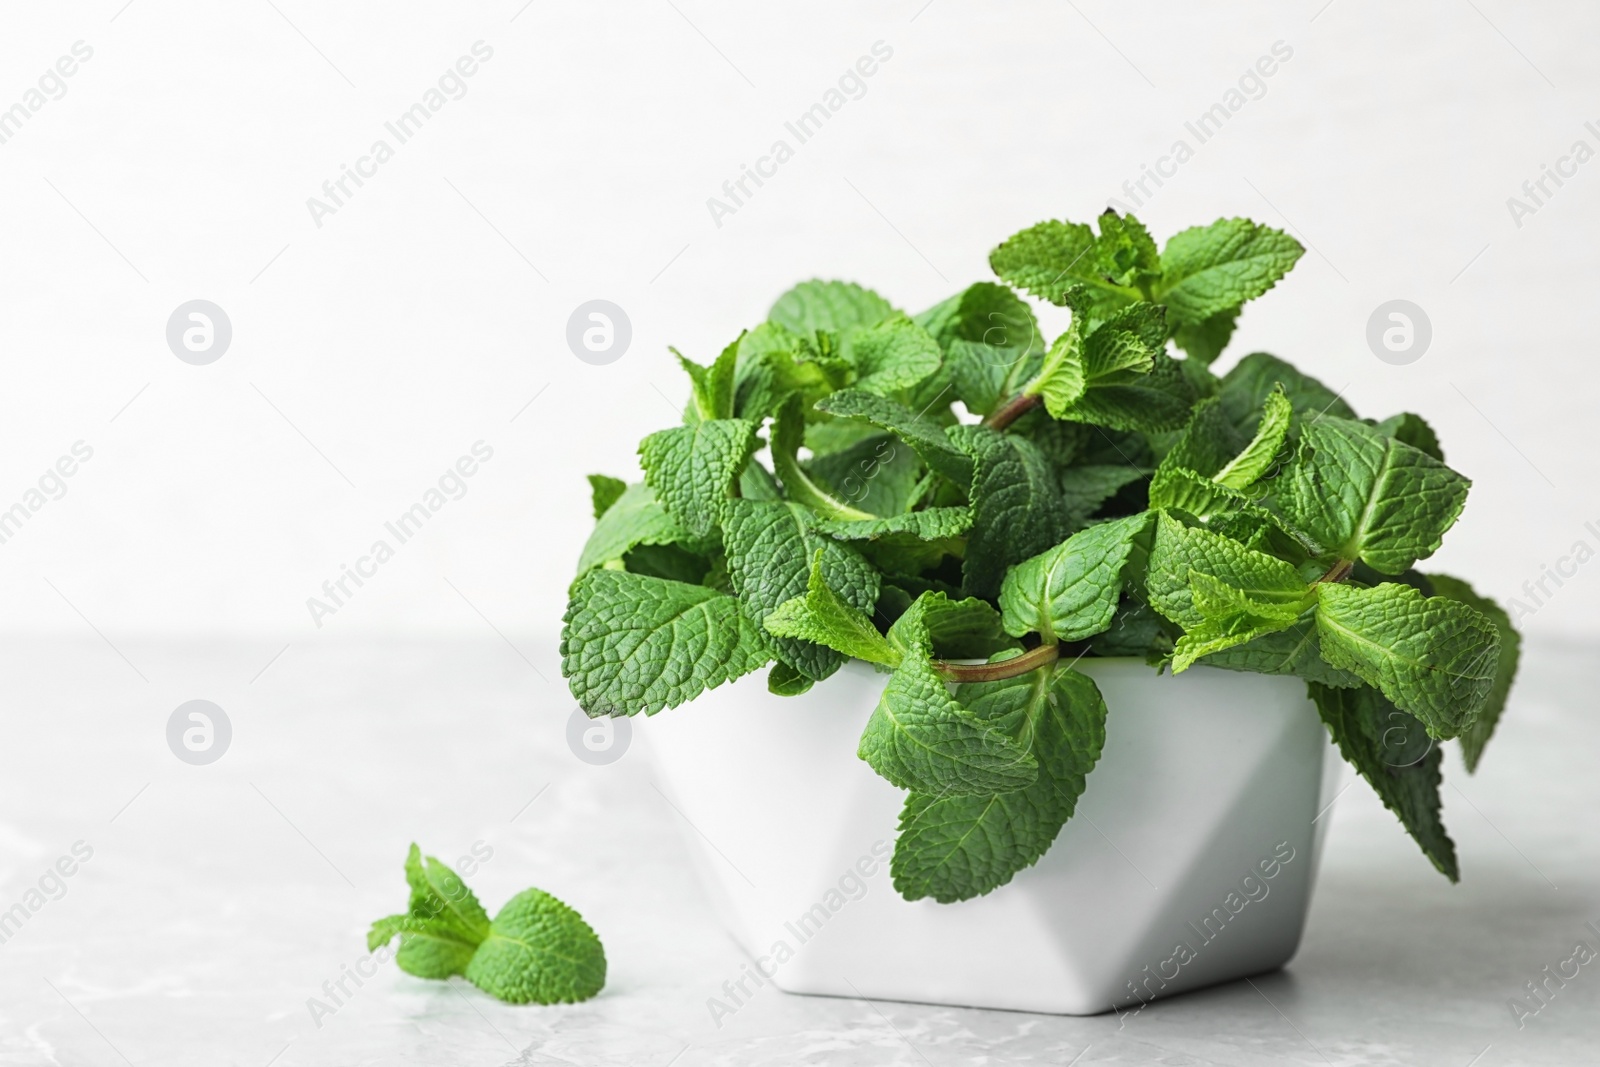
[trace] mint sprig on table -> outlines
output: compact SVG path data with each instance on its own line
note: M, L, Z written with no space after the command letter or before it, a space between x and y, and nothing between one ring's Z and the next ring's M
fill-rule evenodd
M424 858L413 843L404 867L411 894L406 912L374 921L367 938L370 952L400 937L396 961L401 970L418 977L440 979L459 974L489 994L509 1003L551 1004L584 1001L598 994L605 982L606 960L599 938L578 913L553 896L532 888L513 896L492 920L467 886L450 867L432 856Z
M1274 288L1304 252L1289 234L1240 218L1182 230L1160 248L1137 218L1105 212L1097 226L1047 221L1008 238L990 256L995 275L913 316L853 282L806 281L779 298L768 315L704 366L677 355L691 382L682 425L649 434L641 445L642 483L591 475L596 528L582 554L565 620L562 671L590 715L653 714L765 666L773 694L800 695L855 658L887 673L882 698L864 723L858 755L907 796L890 871L907 899L963 900L994 890L1045 853L1072 812L1103 747L1109 712L1091 679L1071 666L1083 656L1137 656L1177 673L1198 665L1303 679L1334 741L1444 875L1459 878L1454 848L1439 819L1440 742L1459 738L1468 770L1475 769L1505 705L1520 646L1507 614L1460 579L1417 571L1461 515L1471 482L1447 465L1433 429L1415 413L1371 421L1315 378L1262 351L1213 373L1247 302ZM1047 342L1023 293L1071 310L1068 328Z

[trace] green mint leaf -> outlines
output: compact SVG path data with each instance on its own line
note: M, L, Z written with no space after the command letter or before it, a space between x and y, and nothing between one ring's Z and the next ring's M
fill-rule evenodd
M1100 233L1095 245L1096 266L1103 277L1120 286L1142 287L1159 277L1161 270L1160 256L1154 241L1143 224L1133 214L1121 215L1108 207L1098 218Z
M1287 439L1292 417L1292 406L1281 386L1275 386L1266 398L1263 414L1255 435L1246 447L1213 476L1213 480L1230 489L1242 491L1267 475L1275 465Z
M809 575L819 566L825 586L838 592L856 611L871 611L879 592L879 575L853 547L813 531L809 509L795 503L761 503L735 499L724 525L724 545L729 573L748 619L758 627L780 605L807 592ZM840 655L831 648L794 637L779 637L770 642L778 657L814 681L829 677L843 663Z
M1155 433L1178 429L1185 424L1197 395L1179 363L1157 350L1152 356L1150 371L1116 383L1092 385L1062 417L1116 430Z
M857 754L895 786L926 793L959 795L1007 792L1027 786L1037 776L1037 761L1011 738L974 716L952 697L929 660L936 643L929 626L930 616L942 616L945 623L970 618L974 601L952 604L939 594L924 594L891 628L889 639L902 656L862 734Z
M1243 644L1203 656L1202 662L1207 666L1270 675L1291 675L1334 688L1354 688L1364 684L1359 676L1332 666L1322 656L1315 615L1307 615L1289 627L1258 636Z
M1240 309L1232 308L1212 315L1197 322L1179 322L1172 339L1187 355L1189 360L1203 366L1209 366L1222 352L1231 338L1236 325Z
M692 534L703 538L724 518L736 484L756 446L756 423L743 419L719 419L661 431L647 436L638 448L645 471L645 480L665 508Z
M849 365L840 356L820 351L814 337L799 335L776 323L767 322L744 334L738 343L734 385L734 414L757 421L773 414L790 394L799 393L806 407L844 384L851 372Z
M919 649L947 659L987 660L996 653L1020 651L1020 645L1005 634L1000 614L987 602L977 598L951 599L944 591L924 591L888 631L887 638L903 657L916 655Z
M1037 373L1045 350L1032 309L1007 286L982 281L917 316L914 320L932 335L942 350L955 394L971 412L985 415L1015 394Z
M1047 220L1011 236L990 254L990 264L996 275L1008 284L1058 305L1066 305L1068 289L1082 285L1095 312L1100 314L1141 298L1138 288L1113 280L1106 268L1117 271L1116 254L1127 247L1123 241L1113 237L1104 249L1097 249L1099 242L1088 225Z
M855 388L874 395L889 396L911 389L938 371L942 363L942 353L936 341L922 328L902 315L874 325L860 327L844 335L843 353L856 371Z
M874 516L839 499L812 480L799 463L798 451L803 442L804 430L803 401L799 395L793 393L781 406L772 424L770 453L777 476L790 499L814 509L825 517L850 520L872 519Z
M999 594L1004 630L1017 638L1037 631L1045 642L1082 640L1106 630L1111 624L1124 582L1124 572L1136 542L1150 526L1149 512L1094 525L1077 533L1059 545L1009 568Z
M1437 436L1433 429L1422 417L1412 413L1401 413L1375 425L1379 431L1427 454L1440 462L1444 462L1444 455Z
M1289 521L1320 545L1326 554L1350 561L1362 560L1384 574L1401 574L1418 560L1433 555L1463 508L1471 481L1426 454L1361 423L1329 416L1307 423L1301 431L1299 448L1278 499Z
M1383 802L1396 815L1433 865L1453 882L1460 881L1454 846L1442 824L1440 797L1442 754L1436 745L1426 749L1426 754L1411 760L1418 735L1427 738L1417 721L1370 688L1335 689L1312 683L1309 690L1322 719L1346 760L1368 781Z
M1163 458L1158 470L1183 469L1210 479L1220 472L1233 458L1245 449L1250 438L1237 430L1223 407L1220 398L1212 397L1196 404L1185 428Z
M562 672L579 703L589 715L651 713L688 702L700 693L765 665L772 657L764 634L746 615L737 599L706 587L600 568L582 576L573 586L561 636Z
M691 540L689 533L658 503L653 492L644 483L626 487L604 511L584 546L577 569L580 576L594 568L621 559L638 546L675 544ZM599 491L597 487L596 495L598 507Z
M1181 673L1202 657L1223 651L1293 626L1310 605L1309 590L1302 601L1292 603L1269 600L1258 601L1243 591L1208 574L1191 570L1189 580L1193 606L1201 617L1201 623L1188 628L1175 647L1172 667L1175 673Z
M1257 352L1246 356L1224 376L1217 395L1224 411L1241 435L1249 435L1256 424L1268 396L1275 387L1282 387L1295 413L1309 419L1323 416L1356 419L1355 412L1336 393L1321 382L1267 353Z
M572 1003L592 998L603 988L606 976L606 957L598 936L576 911L541 889L527 889L511 898L495 917L486 938L478 948L465 971L465 977L482 990L508 1003Z
M818 330L841 332L853 327L872 326L896 314L894 307L877 293L851 282L812 280L797 285L777 299L767 318L804 337Z
M692 389L691 403L697 418L693 421L706 421L731 418L734 414L736 362L744 335L728 345L710 367L704 367L690 360L674 348L668 348L691 379Z
M890 434L875 433L837 451L817 455L813 445L813 458L804 468L813 481L850 506L878 515L891 515L909 511L925 490L921 461L914 450Z
M1457 736L1476 718L1494 688L1500 637L1493 622L1476 608L1445 596L1427 597L1409 585L1386 583L1369 589L1327 582L1318 586L1317 619L1323 657L1333 666L1354 673L1399 707L1420 719L1433 737L1442 740Z
M1431 574L1426 576L1435 594L1455 600L1475 608L1493 623L1500 637L1494 680L1481 712L1460 735L1462 754L1468 773L1475 772L1485 746L1492 735L1504 709L1520 660L1521 638L1505 610L1494 601L1478 594L1465 581L1445 575Z
M970 483L973 467L972 459L952 444L943 426L931 419L893 401L868 392L852 389L834 393L817 404L817 409L839 417L861 419L894 434L911 446L928 466L964 488Z
M477 948L478 941L465 938L460 931L445 923L404 914L386 917L375 922L368 933L368 952L374 951L397 936L402 940L395 960L401 970L418 978L443 979L464 972Z
M1196 601L1190 577L1195 573L1219 580L1261 605L1302 605L1309 587L1292 564L1252 549L1208 529L1186 525L1164 511L1158 515L1153 545L1150 553L1145 583L1147 597L1154 610L1187 630L1200 625L1206 618Z
M782 660L778 660L773 665L768 675L768 692L778 696L797 696L809 691L815 683L813 679L805 675Z
M596 520L601 519L606 511L622 496L627 487L627 483L620 479L600 474L587 475L591 490L593 514Z
M404 868L410 892L406 913L377 920L368 932L368 951L372 951L398 935L402 940L396 963L408 973L425 978L444 978L463 971L479 943L489 934L490 922L480 903L451 868L434 857L423 857L416 843L410 846Z
M1242 218L1220 219L1210 225L1183 230L1169 239L1161 255L1161 277L1155 289L1156 298L1167 306L1176 322L1196 324L1265 293L1293 267L1304 251L1299 242L1283 232Z
M622 559L622 569L632 573L647 575L693 584L704 584L712 567L712 559L675 544L660 545L640 545L630 550Z
M798 639L828 647L843 655L891 667L898 665L902 655L879 631L865 612L871 609L871 605L862 607L843 598L831 587L824 572L823 550L818 548L812 561L804 593L781 604L765 618L764 624L768 632L780 638Z
M956 696L976 716L1017 739L1019 746L1031 750L1040 768L1036 780L1019 791L984 795L910 794L902 813L890 870L896 890L908 900L930 897L942 903L971 899L1008 883L1017 872L1033 865L1047 851L1072 813L1104 746L1106 707L1094 682L1076 671L1055 666L1003 681L962 686Z
M975 596L996 597L1006 568L1063 541L1069 531L1066 511L1053 468L1037 447L1025 439L976 426L964 426L951 429L952 440L976 460L971 492L973 519L963 566L964 588Z

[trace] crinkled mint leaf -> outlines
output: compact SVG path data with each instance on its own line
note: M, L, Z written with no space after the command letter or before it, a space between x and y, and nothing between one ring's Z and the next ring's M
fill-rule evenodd
M1067 290L1074 286L1084 286L1095 313L1104 313L1142 297L1140 291L1131 284L1121 284L1108 276L1107 266L1116 271L1115 254L1126 246L1115 237L1108 244L1111 256L1104 256L1097 248L1098 240L1088 225L1051 220L1037 224L1010 237L990 254L990 264L996 275L1008 284L1058 305L1067 304Z
M599 517L595 528L586 542L577 567L579 576L598 566L621 559L638 546L676 544L691 540L690 534L658 503L652 490L644 484L637 483L623 489Z
M1006 286L982 281L915 317L915 321L930 333L942 349L955 394L972 413L988 414L1001 402L1015 395L1038 371L1045 349L1031 307Z
M604 951L598 936L576 911L541 889L527 889L513 897L495 917L486 937L467 967L464 976L480 989L508 1003L572 1003L589 999L599 993L605 982L607 965Z
M1406 412L1391 417L1375 425L1379 431L1427 454L1440 462L1444 462L1444 455L1438 438L1434 430L1421 416Z
M368 934L368 951L372 952L397 936L402 940L395 958L401 970L416 977L431 979L444 979L464 972L477 948L478 941L465 939L459 931L444 923L403 914L386 917L374 922Z
M855 389L879 396L891 396L913 388L940 369L943 356L936 341L922 328L903 316L898 316L871 326L860 327L844 335L843 354L856 370Z
M690 360L675 349L669 349L690 378L692 386L691 407L696 417L694 421L705 421L731 418L734 414L736 363L740 346L744 335L726 347L710 367L704 367Z
M1303 426L1296 459L1285 475L1277 498L1289 521L1321 546L1326 554L1347 560L1362 560L1386 575L1401 574L1418 560L1433 555L1464 507L1470 481L1430 456L1360 422L1324 416Z
M850 520L871 519L875 516L840 499L816 482L800 465L798 452L804 441L804 418L801 396L792 394L782 405L772 423L770 453L777 476L790 500L814 509L823 517Z
M873 611L873 605L860 606L842 597L831 586L824 572L823 556L820 548L813 559L804 592L779 605L763 620L766 630L781 639L799 639L829 648L843 655L891 667L898 665L902 655L878 630L866 612Z
M971 458L951 443L944 427L937 422L889 399L855 389L835 392L817 404L817 409L837 416L862 419L894 434L911 446L930 468L944 475L964 488L970 483L973 466Z
M973 595L992 597L997 595L1006 568L1061 542L1069 532L1069 519L1052 466L1033 443L1013 435L1003 435L985 427L965 426L952 429L952 440L976 459L971 494L973 518L963 565L964 586Z
M739 478L756 445L756 423L743 419L720 419L664 430L645 437L639 448L647 483L670 514L694 536L704 536L723 519Z
M1037 776L1038 766L1034 758L1009 737L971 714L951 695L929 661L930 640L925 632L910 639L914 650L902 656L861 736L857 754L880 775L897 787L928 793L957 795L1007 792L1027 786ZM905 631L909 611L892 629Z
M1486 703L1495 683L1500 636L1493 622L1478 609L1445 596L1427 597L1409 585L1386 583L1369 589L1326 582L1318 586L1317 619L1323 657L1334 666L1357 675L1399 707L1421 720L1432 737L1442 740L1457 736L1474 721Z
M777 299L767 318L798 334L807 335L817 330L840 332L853 327L871 326L896 314L896 309L886 300L871 290L851 282L812 280L798 284Z
M582 577L573 585L561 641L562 671L580 705L591 715L652 714L664 708L683 704L709 689L763 666L773 658L764 635L741 608L739 600L710 588L601 568Z
M627 483L620 479L600 474L592 474L587 477L591 487L592 506L594 518L598 521L610 507L620 498L627 488Z
M1520 660L1521 638L1505 610L1492 600L1476 593L1467 582L1445 575L1431 574L1426 576L1436 595L1447 597L1475 608L1493 623L1500 637L1494 680L1481 712L1460 735L1462 754L1468 773L1475 772L1485 746L1492 735L1504 709Z
M1199 323L1219 313L1227 312L1266 292L1295 265L1305 249L1287 233L1244 219L1220 219L1210 225L1183 230L1169 239L1161 255L1161 277L1155 288L1156 298L1168 307L1174 319L1182 323Z
M1186 630L1198 626L1206 618L1195 603L1190 574L1199 573L1215 578L1247 596L1250 600L1269 605L1294 605L1303 602L1308 586L1293 565L1204 528L1188 526L1167 513L1159 513L1145 581L1146 593L1151 607Z
M783 603L804 594L815 560L825 583L857 611L870 611L878 597L879 575L852 546L814 532L809 510L795 503L761 503L735 499L724 525L724 546L731 579L749 620L757 627ZM806 676L818 681L831 675L842 664L842 657L830 647L791 637L778 637L770 642L777 655Z
M1175 647L1172 665L1174 673L1181 673L1201 658L1289 628L1297 623L1309 605L1311 594L1307 591L1302 601L1290 603L1279 600L1256 600L1247 593L1209 574L1192 570L1189 579L1193 607L1201 616L1201 622L1188 628Z
M1013 566L1005 576L999 596L1005 631L1018 638L1037 631L1044 641L1078 641L1102 632L1111 625L1124 582L1124 571L1136 542L1151 525L1149 512L1094 525L1077 533L1055 547Z
M973 516L970 508L963 506L929 508L887 517L855 520L816 520L815 525L818 530L833 537L846 540L883 540L895 543L898 535L920 541L938 541L959 537L972 526Z
M1263 414L1254 436L1246 447L1213 476L1213 480L1230 489L1242 491L1266 476L1275 466L1287 439L1292 417L1292 406L1281 386L1275 386L1265 400Z
M908 511L925 491L922 463L913 449L892 435L876 433L837 451L815 456L804 468L813 481L850 506L878 515L893 515Z
M817 337L797 334L774 322L766 322L745 333L738 342L734 386L734 414L757 421L775 413L789 395L799 393L806 411L817 400L844 385L852 370L842 357L819 347Z
M1423 733L1419 723L1371 688L1335 689L1312 683L1309 690L1321 717L1345 759L1369 782L1385 805L1400 818L1403 825L1436 868L1453 882L1460 881L1454 845L1443 827L1439 794L1442 754L1435 744L1417 761L1398 766L1386 738L1411 741L1410 735Z
M971 899L1008 883L1017 872L1034 864L1049 848L1072 813L1104 746L1106 707L1093 681L1076 671L1054 665L1013 679L961 686L956 696L976 716L1010 735L1032 752L1039 765L1037 780L1018 791L986 795L910 794L903 809L891 869L895 888L908 900L930 897L942 903Z
M479 943L488 935L491 922L473 894L451 868L434 857L423 857L415 842L410 847L404 869L410 891L407 912L375 921L368 935L368 951L372 951L399 935L402 941L396 960L401 969L418 977L443 978L463 971Z

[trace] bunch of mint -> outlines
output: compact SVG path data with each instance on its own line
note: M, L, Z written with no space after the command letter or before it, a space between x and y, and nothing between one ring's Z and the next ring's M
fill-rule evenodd
M449 866L432 856L424 858L413 843L404 866L410 893L407 912L374 921L368 935L369 953L400 937L396 961L401 970L421 978L445 979L458 973L489 994L509 1003L568 1003L591 999L605 986L606 960L599 938L578 913L553 896L535 888L513 896L492 921L470 889Z
M1434 432L1415 414L1365 421L1324 385L1265 352L1247 355L1220 378L1209 369L1230 338L1242 305L1273 287L1304 251L1290 235L1240 218L1178 232L1160 251L1137 218L1107 211L1097 227L1046 221L1009 238L990 255L996 275L913 317L850 282L803 282L705 367L678 355L693 389L682 423L642 440L643 483L591 476L596 527L583 551L564 624L563 674L590 715L652 714L766 665L772 693L801 694L855 657L889 673L881 699L864 728L858 755L908 795L890 870L904 897L959 901L989 892L1038 860L1069 817L1103 748L1107 710L1093 681L1070 666L1082 656L1142 656L1177 673L1194 665L1302 677L1342 753L1372 785L1441 872L1457 880L1455 850L1440 821L1440 741L1457 737L1472 770L1494 728L1517 665L1518 639L1505 612L1458 579L1416 572L1460 514L1470 482L1445 464ZM1021 291L1071 309L1069 328L1046 346Z

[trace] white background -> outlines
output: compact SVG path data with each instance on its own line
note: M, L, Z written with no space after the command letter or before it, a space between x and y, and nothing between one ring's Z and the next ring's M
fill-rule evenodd
M1182 4L896 2L741 5L682 0L631 3L311 4L300 1L106 3L11 6L0 44L0 107L9 106L80 39L94 55L1 151L0 508L11 505L80 438L95 456L0 552L0 596L7 630L121 637L224 632L291 640L383 633L549 636L559 625L567 581L589 524L586 472L636 476L636 440L674 421L686 387L665 346L707 361L793 282L811 276L859 279L914 312L987 275L986 254L1004 236L1049 216L1085 221L1159 156L1277 40L1294 55L1140 213L1156 235L1236 214L1288 228L1312 248L1284 285L1249 308L1223 366L1259 347L1297 362L1372 417L1416 409L1438 428L1451 463L1477 482L1465 514L1434 563L1507 598L1600 520L1592 469L1600 162L1590 163L1519 229L1505 200L1560 155L1600 116L1592 57L1600 11L1574 3L1520 7L1501 1ZM480 438L495 452L470 485L319 631L305 603ZM894 54L812 141L719 229L705 204L879 40ZM315 226L305 202L357 157L479 39L494 56L339 212ZM1363 341L1369 312L1396 296L1420 303L1433 320L1433 347L1409 367L1380 363ZM570 311L596 296L625 307L635 334L625 358L604 368L579 362L563 340ZM163 339L168 314L193 297L221 304L233 322L232 348L210 367L180 363ZM1584 569L1524 626L1544 636L1600 634L1600 566Z

